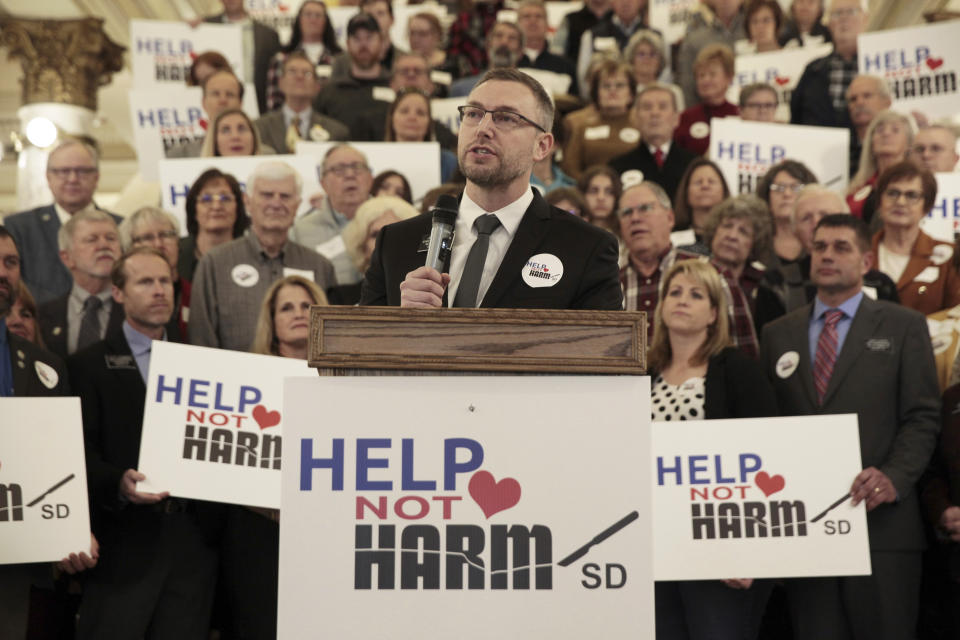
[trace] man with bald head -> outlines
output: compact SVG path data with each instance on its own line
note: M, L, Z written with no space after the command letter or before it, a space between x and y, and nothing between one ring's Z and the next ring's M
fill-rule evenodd
M843 196L818 184L808 184L802 188L795 201L793 216L794 232L800 240L804 250L803 257L792 263L784 263L779 270L783 277L783 281L778 288L788 313L809 303L817 291L810 278L811 255L813 250L813 236L817 225L824 216L835 213L849 213L849 206ZM894 302L900 302L895 284L889 277L872 267L876 266L871 263L870 268L864 276L864 293L872 298ZM764 318L768 321L774 318Z
M916 134L911 152L912 159L932 173L942 172L947 173L955 171L960 157L957 152L957 142L960 135L960 127L952 123L944 122L922 127Z
M60 258L58 239L59 230L73 215L81 211L97 209L92 199L99 180L99 155L94 147L79 140L71 139L60 143L48 155L46 173L47 182L55 203L8 216L3 222L20 248L22 278L39 304L67 294L73 285L71 274ZM118 224L121 217L113 216Z
M854 175L858 168L864 136L869 125L880 111L890 108L893 101L886 81L879 77L867 75L858 75L851 82L846 93L847 104L853 131L850 140L850 176Z

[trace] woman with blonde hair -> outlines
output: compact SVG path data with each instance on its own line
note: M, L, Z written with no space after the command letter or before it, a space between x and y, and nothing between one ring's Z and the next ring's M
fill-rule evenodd
M378 196L365 201L357 210L354 217L347 225L341 234L347 253L351 258L360 274L366 272L380 229L392 223L418 216L420 212L411 204L401 198L393 196ZM351 285L332 286L328 292L331 304L353 305L359 302L362 282Z
M652 381L651 402L652 420L660 422L772 416L777 414L774 391L758 364L731 345L727 305L721 277L708 262L691 259L677 262L663 276L662 293L654 314L654 335L648 358ZM771 586L769 582L749 579L656 582L656 638L661 639L756 638L760 621Z
M328 304L326 295L314 282L298 275L290 275L274 282L267 291L261 305L251 352L254 353L306 359L309 334L309 308L314 305L324 305Z
M890 167L907 159L909 151L912 146L916 126L909 116L890 110L884 110L877 114L868 127L864 136L858 171L850 180L847 192L847 202L853 215L861 218L869 224L877 207L877 196L874 191L874 187L880 174Z

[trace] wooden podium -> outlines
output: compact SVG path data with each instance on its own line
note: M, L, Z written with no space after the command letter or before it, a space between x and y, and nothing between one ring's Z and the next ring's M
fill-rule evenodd
M601 374L644 375L646 371L646 312L501 309L404 309L393 307L314 306L311 310L308 363L322 375L434 374L444 372L479 373Z

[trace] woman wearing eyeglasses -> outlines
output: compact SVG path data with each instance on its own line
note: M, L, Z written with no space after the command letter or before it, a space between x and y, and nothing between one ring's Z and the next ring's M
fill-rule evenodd
M756 195L768 205L773 225L773 252L777 263L789 263L797 261L803 254L803 245L794 230L793 211L799 191L804 185L816 183L818 178L801 162L786 160L772 166L759 182Z
M895 281L901 304L927 315L960 304L960 276L955 265L953 244L936 240L920 230L920 222L932 208L937 194L937 184L933 174L909 161L904 161L889 167L877 178L878 212L883 225L873 238L873 251L877 261L877 268Z
M636 81L629 65L615 60L606 59L594 68L590 76L590 89L591 105L566 116L563 123L567 141L563 149L562 170L572 178L578 179L587 167L603 164L634 149L640 140L640 134L633 124L630 111L636 95Z
M212 168L201 174L191 187L186 197L186 224L189 235L180 240L177 268L181 278L192 282L194 272L199 259L215 246L228 242L243 235L248 225L248 220L242 198L242 192L236 179L231 175Z

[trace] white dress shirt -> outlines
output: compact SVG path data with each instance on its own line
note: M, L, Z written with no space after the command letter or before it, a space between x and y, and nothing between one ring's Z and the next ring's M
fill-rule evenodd
M448 306L452 306L469 252L478 236L473 223L480 215L495 214L501 223L492 233L477 296L477 305L480 305L497 272L523 216L533 199L533 191L529 186L526 191L515 201L496 211L486 211L470 199L466 192L463 194L455 227L455 236L451 254L450 267L451 281L448 287Z

